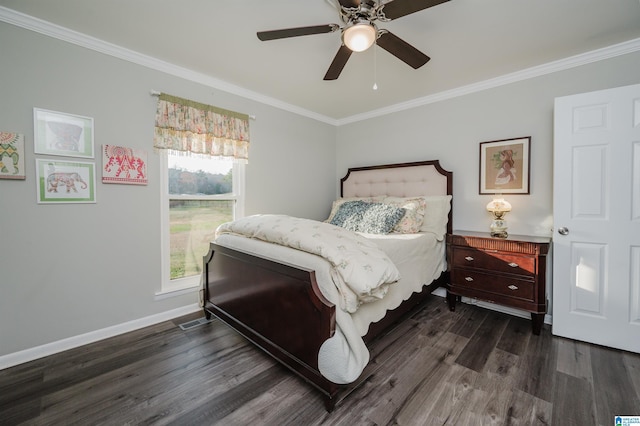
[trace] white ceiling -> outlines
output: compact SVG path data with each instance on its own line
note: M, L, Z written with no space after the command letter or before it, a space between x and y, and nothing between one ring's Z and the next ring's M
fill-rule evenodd
M340 45L339 32L262 42L254 34L258 31L340 22L337 12L327 0L0 0L1 6L145 55L209 76L228 85L334 120L340 121L405 104L410 104L464 87L478 86L489 80L524 72L529 69L631 41L632 51L640 50L640 0L454 0L380 25L431 57L431 61L416 71L380 48L353 54L337 81L323 81L323 77ZM379 90L371 89L375 81Z

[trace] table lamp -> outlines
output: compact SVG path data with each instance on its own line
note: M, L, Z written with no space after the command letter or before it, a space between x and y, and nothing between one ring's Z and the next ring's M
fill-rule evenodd
M490 234L492 237L507 238L508 235L507 231L507 223L504 217L507 212L511 211L512 207L509 202L508 202L502 198L495 198L487 204L486 209L491 212L494 218L490 226Z

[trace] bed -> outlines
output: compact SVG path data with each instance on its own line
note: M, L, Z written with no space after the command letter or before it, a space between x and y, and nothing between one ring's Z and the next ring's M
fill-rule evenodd
M316 254L264 240L238 235L233 225L244 220L234 221L226 232L219 232L204 259L203 272L202 304L207 318L215 316L318 389L323 394L326 408L330 412L338 401L370 376L368 345L404 318L416 311L433 290L447 283L445 234L452 231L452 173L443 169L437 160L351 168L340 182L340 198L333 203L331 214L325 222L268 215L264 219L276 223L294 221L294 230L310 226L331 232L355 234L357 245L367 244L367 255L375 256L373 250L378 250L397 268L398 276L384 270L394 282L367 290L367 299L358 298L353 307L337 282L335 265ZM349 231L333 225L348 204L352 206L362 201L376 205L402 207L408 213L417 197L425 207L419 228L399 229L399 222L389 234L373 234ZM377 259L370 264L384 269L385 263Z

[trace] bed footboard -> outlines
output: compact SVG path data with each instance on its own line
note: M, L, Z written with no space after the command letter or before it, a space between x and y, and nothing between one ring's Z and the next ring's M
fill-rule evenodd
M335 333L335 306L323 297L318 287L314 271L276 262L211 243L209 252L204 259L204 308L206 317L214 315L292 370L316 386L330 400L336 395L339 386L325 379L319 374L317 357L322 344Z

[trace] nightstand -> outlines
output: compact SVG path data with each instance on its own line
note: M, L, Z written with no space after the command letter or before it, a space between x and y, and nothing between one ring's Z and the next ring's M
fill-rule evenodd
M447 236L447 250L450 275L450 282L447 287L447 300L451 311L455 310L456 301L463 296L473 298L531 312L533 334L539 334L547 311L546 287L545 281L549 259L548 255L552 238L517 235L510 235L506 238L495 238L486 233L467 231L455 231Z

